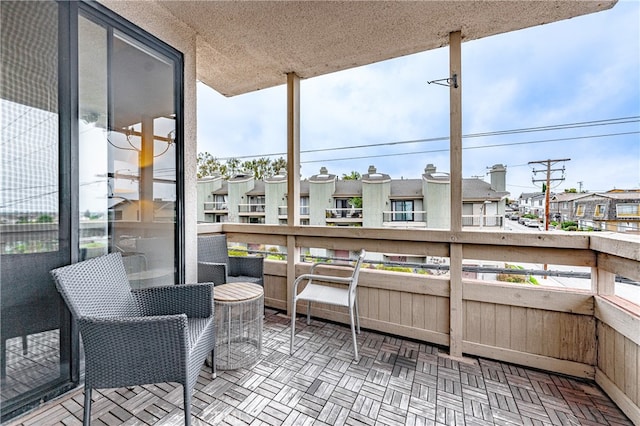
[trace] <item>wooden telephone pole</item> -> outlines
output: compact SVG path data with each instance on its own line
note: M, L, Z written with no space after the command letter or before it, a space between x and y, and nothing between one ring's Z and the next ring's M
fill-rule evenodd
M560 162L570 161L570 159L556 159L552 160L532 161L528 163L529 165L534 164L541 164L546 166L546 169L538 170L533 169L534 175L532 179L532 183L541 182L546 182L545 193L545 230L548 230L550 219L550 183L553 181L560 181L564 180L565 167L553 169L551 167ZM543 179L535 179L535 174L545 172L547 176ZM552 173L562 171L562 176L558 178L552 178Z

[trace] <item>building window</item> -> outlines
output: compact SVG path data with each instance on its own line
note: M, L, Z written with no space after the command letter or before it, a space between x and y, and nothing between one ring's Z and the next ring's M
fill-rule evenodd
M577 206L576 204L575 216L581 217L584 216L584 204L578 204Z
M640 217L640 204L618 204L616 207L617 217Z
M413 210L414 212L414 204L413 200L392 200L392 221L413 221L414 219Z
M303 216L307 216L310 214L309 211L309 197L300 197L300 215Z
M250 208L250 212L263 213L265 212L265 196L250 196L249 199Z
M595 209L594 216L597 217L603 217L605 213L606 209L606 205L604 204L598 204Z
M227 196L225 195L214 195L214 210L228 210L227 200Z

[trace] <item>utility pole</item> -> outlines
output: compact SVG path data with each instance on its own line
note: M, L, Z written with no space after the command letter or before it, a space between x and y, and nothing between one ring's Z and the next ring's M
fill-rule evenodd
M529 165L534 164L541 164L547 167L546 169L538 170L533 170L534 175L532 178L532 183L541 182L546 182L545 199L545 230L548 230L550 215L550 183L553 181L560 181L564 180L564 173L565 169L564 166L561 168L552 169L557 163L562 162L570 161L570 159L557 159L553 160L532 161L528 163ZM546 176L544 179L535 179L535 174L545 172ZM552 173L562 171L562 176L558 178L552 178Z

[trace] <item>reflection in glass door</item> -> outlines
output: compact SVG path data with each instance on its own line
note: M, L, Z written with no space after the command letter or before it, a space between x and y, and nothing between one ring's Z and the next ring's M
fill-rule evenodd
M0 104L1 111L0 178L0 284L0 358L2 419L24 406L26 401L33 401L71 381L70 368L69 317L49 275L49 270L68 263L70 259L68 240L62 224L68 223L69 212L61 207L60 201L68 191L68 182L59 175L60 145L58 87L58 6L55 2L21 2L1 1L0 5L2 48L2 58Z
M81 230L79 245L80 258L84 259L115 251L122 253L132 286L136 288L174 284L177 272L175 250L176 218L176 121L174 61L123 32L89 16L80 16L78 29L79 61L79 170L80 188L79 209Z

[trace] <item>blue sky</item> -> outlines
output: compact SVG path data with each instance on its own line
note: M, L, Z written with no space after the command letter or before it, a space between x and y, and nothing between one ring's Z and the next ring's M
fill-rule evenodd
M572 125L568 128L463 138L463 178L478 176L488 181L487 171L494 163L507 166L507 189L515 199L522 193L540 191L541 184L531 182L544 176L532 172L543 167L527 163L544 160L571 159L557 164L553 168L565 168L564 180L551 183L556 192L575 187L591 192L640 187L640 1L620 1L612 10L464 43L462 47L463 135L563 125ZM449 89L426 82L448 77L449 49L438 49L301 81L301 157L303 178L316 174L323 165L339 176L355 171L366 174L369 164L394 178L419 178L427 164L432 163L442 172L449 172L448 140L389 144L449 136ZM198 152L206 151L218 158L250 156L259 157L286 152L286 86L281 86L227 99L203 84L198 84ZM364 148L342 149L361 145L377 145ZM304 150L331 149L309 154ZM560 178L563 174L557 171L551 177Z

